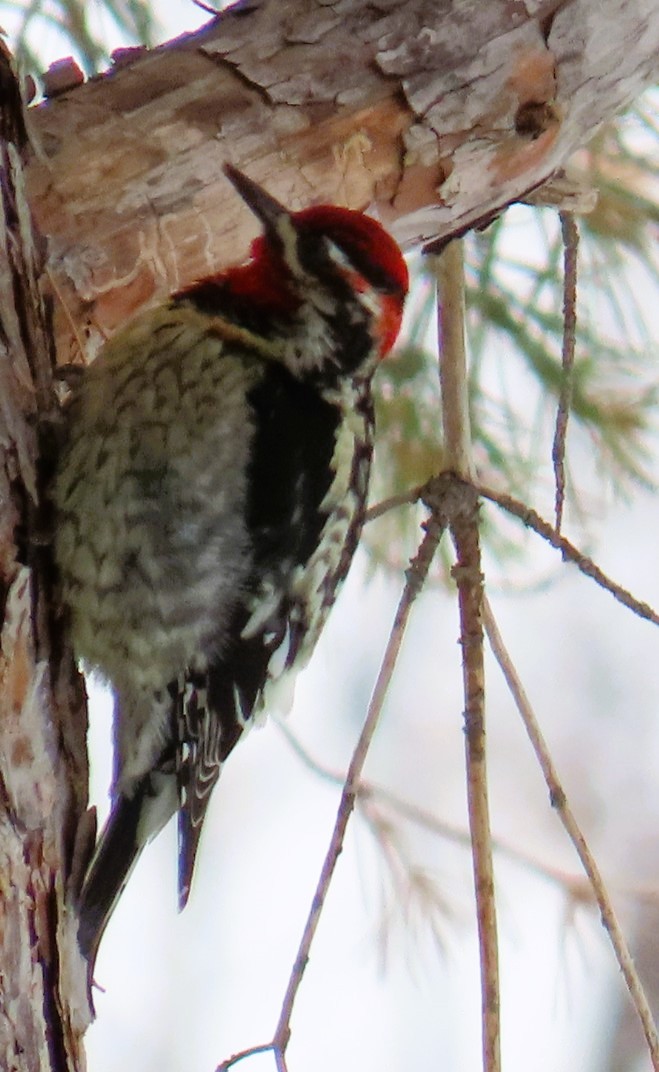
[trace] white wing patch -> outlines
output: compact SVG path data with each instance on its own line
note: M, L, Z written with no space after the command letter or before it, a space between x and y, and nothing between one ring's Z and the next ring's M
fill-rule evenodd
M372 441L372 427L368 414L360 404L359 388L350 382L327 394L328 400L341 409L344 418L340 423L331 462L333 480L319 508L327 515L317 547L307 562L293 570L287 592L283 596L275 581L266 580L256 598L253 612L241 635L245 638L254 638L262 629L264 645L272 644L279 634L281 640L272 650L267 667L267 677L254 706L255 721L261 721L268 709L285 715L292 705L297 674L309 661L352 557L351 551L346 562L346 548L357 541L369 476ZM288 604L285 628L281 629L281 615L284 611L284 604Z

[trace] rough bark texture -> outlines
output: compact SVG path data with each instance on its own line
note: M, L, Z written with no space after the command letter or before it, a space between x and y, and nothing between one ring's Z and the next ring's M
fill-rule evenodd
M65 884L71 864L78 823L85 806L87 784L84 695L68 648L63 643L51 603L52 573L46 530L48 519L42 490L52 436L52 338L40 281L43 258L35 241L25 195L21 158L24 141L21 104L7 56L0 51L0 610L0 978L0 1067L8 1072L83 1069L80 1041L87 1014L85 976L65 905Z
M551 176L592 133L652 80L659 53L659 8L654 0L498 0L480 4L455 0L248 0L209 23L205 29L148 53L122 52L113 71L65 93L32 111L32 126L39 150L29 170L30 197L42 229L51 237L51 268L58 287L57 330L63 360L90 351L141 305L243 256L253 223L223 178L220 164L229 158L293 207L325 199L360 208L372 203L404 245L448 234L486 216Z

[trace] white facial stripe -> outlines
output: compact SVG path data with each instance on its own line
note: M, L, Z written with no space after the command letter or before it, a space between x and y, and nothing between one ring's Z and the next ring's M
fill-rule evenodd
M286 264L292 272L295 277L302 279L307 275L300 262L298 254L298 239L297 232L290 216L284 214L277 220L277 230L283 245L283 256Z

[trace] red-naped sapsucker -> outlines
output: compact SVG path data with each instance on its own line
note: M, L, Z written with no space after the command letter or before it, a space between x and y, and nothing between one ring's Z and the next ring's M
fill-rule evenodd
M254 717L272 703L277 689L308 661L358 544L367 496L373 439L372 373L397 336L408 282L406 265L395 243L377 222L359 213L331 205L291 213L239 171L227 165L228 178L264 226L247 263L190 286L153 311L140 316L109 341L84 376L66 412L66 438L53 491L58 518L54 547L77 656L111 683L115 696L115 760L111 813L92 858L80 898L79 945L92 966L103 930L143 845L177 812L179 828L179 903L186 904L203 817L222 764Z

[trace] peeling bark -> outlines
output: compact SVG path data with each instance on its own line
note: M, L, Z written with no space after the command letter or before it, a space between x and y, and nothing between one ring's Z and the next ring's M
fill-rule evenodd
M330 200L358 208L372 205L405 246L463 230L552 176L597 128L652 81L659 54L659 9L654 0L494 0L481 5L455 0L279 0L247 0L201 29L153 51L121 51L113 70L31 111L31 126L39 149L29 169L30 198L41 227L51 238L51 268L56 285L58 350L66 361L91 351L136 309L243 256L255 225L222 176L221 163L229 158L292 207Z
M63 643L52 600L52 566L44 528L48 519L43 489L51 443L53 344L47 305L41 287L43 256L34 234L25 195L21 158L25 145L21 103L7 55L0 51L0 426L0 876L0 1067L8 1072L71 1072L85 1068L79 1042L88 1017L85 978L65 903L65 892L79 820L86 803L87 781L84 693L69 650Z

